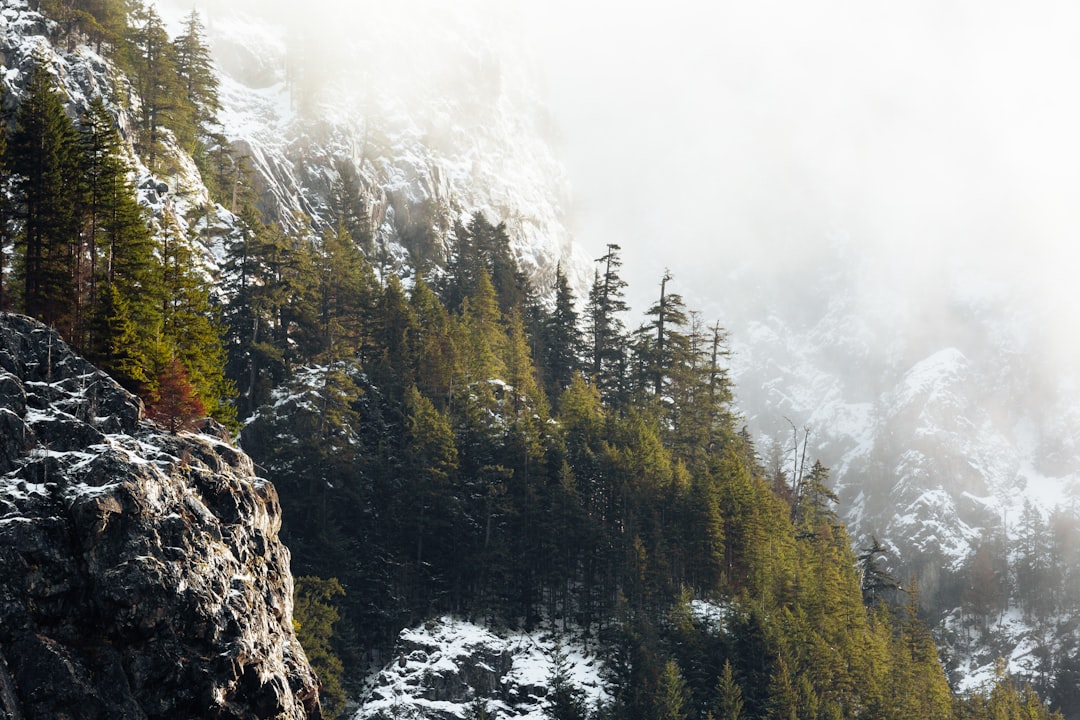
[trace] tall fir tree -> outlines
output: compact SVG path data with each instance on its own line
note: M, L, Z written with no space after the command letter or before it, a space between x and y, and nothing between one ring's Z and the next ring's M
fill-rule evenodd
M135 24L129 44L134 79L140 102L140 147L151 169L157 169L164 129L171 128L181 137L194 136L190 114L185 115L187 100L177 72L175 54L163 21L153 5L141 6L134 14Z
M185 116L180 124L187 134L180 138L190 152L194 154L200 133L207 133L217 122L217 114L221 108L218 92L219 83L213 63L212 53L205 37L205 27L197 11L193 8L184 21L183 29L172 44L173 56L177 77L184 101L178 112Z
M172 359L178 360L186 369L195 388L209 415L228 424L234 423L236 411L230 400L235 390L225 374L225 348L223 342L224 328L210 297L210 283L189 239L183 235L171 214L166 213L160 235L158 279L155 289L159 293L156 299L160 314L159 337L159 356L156 362L159 368Z
M53 326L69 337L74 333L79 313L76 279L82 252L78 210L82 203L78 137L73 123L65 112L63 100L43 59L38 58L26 87L7 150L7 165L12 175L22 225L16 246L19 262L16 282L22 289L21 310Z
M556 274L554 284L554 306L552 312L545 316L541 331L541 363L546 391L549 397L558 397L580 370L580 360L582 335L578 322L578 314L575 307L575 300L567 278L560 263L556 268Z
M651 332L651 341L646 359L647 372L651 381L653 393L658 399L668 393L672 375L690 363L690 344L687 336L679 330L686 326L688 320L682 296L669 290L668 284L672 279L670 272L666 270L660 281L660 292L658 300L645 313L653 318L648 327Z
M590 374L606 400L623 395L624 385L625 357L623 349L624 343L624 325L620 315L629 309L624 297L626 283L618 273L622 263L619 253L622 249L616 244L608 244L606 254L597 260L604 269L597 270L590 292L587 307L587 317L590 346Z
M9 244L11 243L11 177L8 168L7 148L8 130L6 123L0 123L0 311L7 311L9 302L8 287L9 276L11 271L10 264ZM4 94L0 91L0 101Z
M113 361L116 352L129 357L148 354L152 335L154 309L151 304L153 277L152 269L154 244L144 209L137 202L115 120L100 98L95 98L84 113L80 125L86 199L82 219L90 263L86 296L91 309L83 334L85 352L111 370L120 370ZM129 366L135 376L127 379L146 382L145 368L141 371ZM113 321L132 324L134 334L115 325ZM122 344L130 346L122 350L117 346L120 334L126 337Z

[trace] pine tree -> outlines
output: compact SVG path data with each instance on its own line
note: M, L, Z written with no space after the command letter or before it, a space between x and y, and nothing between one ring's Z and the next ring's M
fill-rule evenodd
M488 709L488 701L480 695L476 695L471 703L470 703L466 713L465 720L490 720L491 716Z
M769 720L798 720L799 716L798 695L795 685L796 681L791 672L787 661L781 656L777 662L776 669L771 680L769 692L768 715Z
M429 286L422 278L418 278L409 300L409 305L416 320L409 337L410 355L415 365L415 376L418 389L438 407L445 408L450 400L458 359L453 337L454 331L453 323L446 310Z
M338 229L324 231L318 259L319 293L319 313L323 351L329 359L359 353L362 358L368 349L370 329L366 326L365 319L371 316L377 290L373 271L349 233L343 227Z
M80 204L79 162L77 136L73 123L66 115L61 97L43 60L39 58L26 86L24 98L19 107L15 129L8 144L7 165L12 174L22 228L16 247L20 272L16 279L22 286L22 311L56 327L69 338L75 329L79 311L76 280L80 251L77 210Z
M211 302L209 282L188 239L183 237L173 218L166 213L160 235L158 278L154 288L160 314L158 343L161 351L178 360L184 365L209 415L227 424L235 422L235 408L228 401L235 391L225 375L225 349L222 340L224 329Z
M438 537L439 524L432 527L431 515L445 513L451 474L457 469L458 455L453 432L445 417L439 413L428 399L419 394L414 386L406 392L405 406L408 413L407 422L409 457L416 483L415 494L416 504L416 544L415 561L418 568L424 563L424 541L429 536Z
M180 125L192 133L184 139L187 146L193 151L198 132L207 130L217 122L216 115L221 108L218 92L219 82L214 68L211 50L205 39L205 28L197 11L193 9L184 21L183 31L173 43L173 54L177 78L185 101L178 111L186 116Z
M10 196L10 172L8 168L7 145L8 132L6 123L0 123L0 312L8 310L8 284L10 272L9 263L8 246L11 241L11 230L10 225L11 219ZM0 92L0 101L4 93Z
M580 358L582 335L578 323L578 316L572 291L560 264L556 267L554 308L551 314L546 316L541 331L541 363L544 371L545 389L549 397L555 398L567 387L580 368Z
M135 82L141 104L141 144L149 166L153 169L157 167L163 129L167 127L174 129L180 137L194 137L190 114L185 118L186 99L184 89L179 82L174 51L163 22L155 7L150 5L141 7L134 15L134 19L141 24L133 31L130 44L131 60Z
M370 259L374 252L374 245L369 214L362 192L360 178L355 165L350 162L341 162L338 166L338 175L332 190L330 211L335 220L338 233L346 233L352 240Z
M543 396L535 377L535 370L520 311L512 310L509 317L504 352L504 364L506 368L506 379L511 387L512 403L512 410L515 416L525 413L529 416L536 414L546 416L546 400Z
M153 240L144 211L136 199L115 121L100 98L91 102L80 123L80 134L83 151L83 175L86 185L86 199L83 221L90 263L88 275L87 302L92 311L86 329L85 352L111 370L119 370L113 356L119 352L131 358L137 355L145 358L150 355L149 345L153 342L154 312L151 301L152 294ZM130 381L147 382L147 365L137 369L131 362L125 362ZM115 333L125 334L123 351L117 347L120 343ZM114 326L114 321L132 326L123 328Z
M302 576L295 579L293 622L297 638L319 680L319 695L324 717L329 720L340 717L346 706L347 698L342 682L344 669L342 662L332 646L335 626L341 618L335 598L345 596L345 591L336 577L326 580L312 576Z
M661 673L654 703L654 717L658 720L686 720L689 714L689 696L686 683L675 660L668 660Z
M477 277L475 291L463 304L460 326L461 338L457 348L462 350L463 369L467 383L505 377L505 366L501 359L506 340L495 292L485 268L481 268Z
M590 373L606 400L619 394L625 362L622 348L624 344L624 325L619 315L629 309L624 299L625 282L619 275L621 260L618 253L621 249L617 244L609 244L605 255L596 261L603 264L603 273L597 271L590 293L587 307L588 329L590 344Z
M557 642L554 650L551 673L548 678L544 712L546 717L552 720L585 720L587 716L585 704L584 692L572 683L567 655L561 644Z
M898 581L886 570L880 566L879 562L886 553L884 548L876 537L872 536L870 546L862 550L858 557L864 603L870 608L879 603L892 600L900 587Z
M679 331L688 321L681 295L669 291L668 284L672 277L669 271L665 271L660 284L660 294L656 303L645 313L654 318L648 327L652 334L652 341L646 361L654 395L659 398L667 392L670 384L670 374L690 362L690 349L688 337Z
M742 692L741 688L735 680L730 660L725 660L723 670L717 685L717 694L716 711L713 716L717 720L744 720Z

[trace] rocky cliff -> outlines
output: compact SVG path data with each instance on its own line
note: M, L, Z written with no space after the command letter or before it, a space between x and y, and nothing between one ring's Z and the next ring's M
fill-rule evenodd
M278 540L281 512L274 486L256 477L251 461L209 423L201 433L169 434L143 420L141 402L72 351L55 332L28 318L0 313L0 713L9 718L320 718L316 681L293 632L289 552Z

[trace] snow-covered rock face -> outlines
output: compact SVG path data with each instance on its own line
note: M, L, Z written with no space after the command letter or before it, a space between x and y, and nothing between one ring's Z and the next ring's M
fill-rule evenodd
M1055 509L1080 524L1080 399L1073 374L1052 362L1043 333L1056 325L1054 315L1041 316L1021 298L1026 289L961 269L941 270L941 281L919 295L898 281L882 280L855 257L841 253L801 275L798 303L778 292L761 299L755 321L733 326L734 372L741 407L761 434L778 440L780 462L791 471L792 421L798 428L809 427L809 457L819 457L829 466L844 518L857 545L865 548L872 534L892 549L889 568L905 581L913 573L918 577L924 605L943 615L953 610L951 604L971 583L971 564L979 544L994 534L1007 536L1008 567L1014 567L1021 510L1029 499L1046 520ZM973 665L962 663L961 672L982 671L1000 653L1008 658L1026 642L1014 621L994 637L999 644ZM941 637L964 635L959 629L941 626ZM760 446L764 461L773 462L768 440ZM953 651L969 652L962 642ZM1022 662L1012 669L1027 672Z
M35 10L31 10L24 0L1 0L0 5L0 83L4 114L12 115L19 104L21 90L39 59L44 59L48 73L52 73L70 101L70 110L74 117L88 108L90 98L101 97L112 99L114 78L106 62L89 47L77 46L71 52L61 53L52 44L49 38L55 33L55 24ZM128 134L130 125L125 115L118 118L122 134Z
M586 287L592 264L572 244L565 217L568 195L566 175L550 149L548 114L537 90L539 83L514 40L474 26L449 10L438 16L394 17L403 9L373 7L346 32L327 19L275 17L270 9L245 9L242 3L210 7L208 34L221 74L222 122L224 133L250 162L264 211L294 228L312 220L317 228L330 221L329 202L342 164L357 172L377 243L408 248L412 263L425 266L442 258L455 221L480 210L493 222L506 221L516 260L542 291L548 291L559 261L579 290ZM323 53L318 76L294 77L295 56ZM163 1L162 10L176 22L191 6ZM315 49L305 44L313 33L322 38Z
M575 640L562 640L550 632L497 632L463 620L443 616L420 627L405 629L399 636L392 661L370 679L368 691L354 720L398 720L408 718L423 718L431 720L456 720L467 717L470 706L479 698L486 701L490 719L519 718L538 720L545 718L546 699L557 658L561 657L566 677L573 686L583 692L586 705L591 708L610 699L601 675L603 667L597 655Z
M288 552L278 539L281 513L274 487L254 476L251 460L220 437L222 429L207 425L207 434L168 435L143 421L141 402L73 352L51 330L28 318L0 313L0 713L7 717L164 718L191 717L250 718L320 718L315 679L292 628L292 591Z

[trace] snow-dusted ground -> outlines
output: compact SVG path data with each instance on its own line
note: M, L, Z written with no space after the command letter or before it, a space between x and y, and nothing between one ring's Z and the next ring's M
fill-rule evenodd
M465 718L476 697L485 698L490 718L494 720L511 717L526 720L543 720L549 683L554 674L556 658L561 656L569 682L583 692L586 704L591 707L610 699L603 675L603 665L593 647L587 647L573 629L563 632L546 629L530 632L494 629L453 617L444 616L417 627L402 630L396 646L394 659L369 678L367 691L354 720L402 718Z

